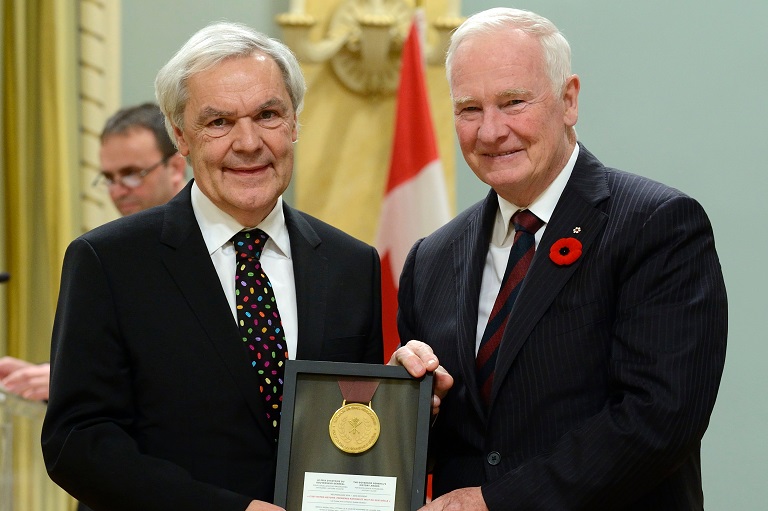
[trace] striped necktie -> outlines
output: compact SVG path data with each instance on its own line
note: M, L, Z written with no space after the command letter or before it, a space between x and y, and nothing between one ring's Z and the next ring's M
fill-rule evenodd
M476 359L476 371L481 397L485 405L489 404L499 346L511 311L533 257L535 249L535 234L543 224L541 220L528 210L520 210L513 215L510 221L514 226L515 234L505 272L500 289L492 309L489 320L481 340Z

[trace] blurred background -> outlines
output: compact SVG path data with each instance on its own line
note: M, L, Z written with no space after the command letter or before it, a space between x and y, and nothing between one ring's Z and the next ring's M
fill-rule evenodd
M597 0L427 0L422 2L428 20L427 48L440 46L434 21L502 5L530 9L551 19L567 37L573 50L573 70L581 79L579 138L603 163L665 182L698 199L710 215L729 293L730 332L727 361L719 397L701 452L707 510L765 510L768 406L768 345L761 320L768 307L766 273L760 265L768 243L757 227L760 218L768 220L767 190L760 165L761 143L767 136L768 101L763 90L768 79L768 3L763 0L711 0L704 2ZM280 39L288 26L275 20L281 14L302 12L317 22L301 37L316 42L331 34L339 0L219 0L212 2L162 0L2 0L0 111L0 270L9 272L11 279L0 286L0 353L40 362L47 361L61 263L66 246L76 235L118 216L105 192L89 186L98 171L98 136L105 119L119 107L154 100L153 83L156 72L191 35L206 24L223 19L242 22ZM395 112L395 92L377 84L357 92L340 78L332 60L302 64L310 87L302 116L294 179L286 197L290 203L374 244L390 165ZM38 433L34 410L16 421L12 443L0 443L1 454L14 446L13 478L0 480L0 493L15 495L15 509L34 511L70 509L72 502L46 478L40 462ZM455 142L447 84L441 63L431 63L426 72L434 127L452 214L481 199L487 191L466 166ZM415 2L402 0L407 15Z

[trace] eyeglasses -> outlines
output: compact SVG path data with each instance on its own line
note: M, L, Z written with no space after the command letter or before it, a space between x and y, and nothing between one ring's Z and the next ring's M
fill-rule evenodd
M133 189L141 186L145 177L156 168L167 163L169 159L178 153L173 154L165 157L156 163L144 169L132 171L121 175L111 175L103 172L99 173L93 182L91 186L98 186L111 187L117 184Z

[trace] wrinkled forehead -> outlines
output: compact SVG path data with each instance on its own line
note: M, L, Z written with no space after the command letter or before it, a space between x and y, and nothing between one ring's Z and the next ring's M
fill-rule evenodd
M198 72L189 77L187 85L189 95L187 105L194 104L198 106L209 101L225 101L235 99L242 99L258 95L275 95L287 101L292 106L289 92L286 86L282 72L277 63L273 58L261 53L257 53L248 56L230 57L203 71Z
M482 33L474 34L460 43L455 49L449 77L452 94L457 95L457 88L476 85L480 81L495 81L509 79L515 77L527 80L547 77L543 51L540 43L535 37L518 30L509 30L504 32ZM524 83L506 85L510 87L524 86Z
M491 31L474 33L464 38L454 49L452 57L452 68L460 64L473 63L479 64L488 63L490 58L496 60L502 59L517 60L523 58L544 60L543 48L540 41L537 37L522 30L509 28L504 30L499 29Z

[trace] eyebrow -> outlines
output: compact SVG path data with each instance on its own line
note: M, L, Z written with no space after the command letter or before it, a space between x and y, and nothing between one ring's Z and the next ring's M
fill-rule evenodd
M512 97L527 97L532 94L530 90L523 88L509 88L511 89L506 89L494 95L498 99L506 99ZM472 96L462 96L454 100L454 107L460 107L478 100Z
M256 111L259 112L272 108L280 109L280 115L287 115L290 113L292 105L290 102L287 102L280 98L275 97L268 100L257 107Z
M471 96L463 96L461 97L455 98L453 102L454 106L455 107L459 107L472 102L476 100Z
M209 106L205 106L199 113L197 117L198 124L203 124L208 119L212 119L222 117L228 117L234 114L233 112L220 110Z
M503 99L511 97L515 97L528 96L532 95L532 93L529 89L521 88L511 88L500 92L496 95L498 98Z
M213 119L221 117L232 117L236 113L233 111L220 110L210 106L205 106L200 112L197 118L198 119L198 123L203 124L206 119ZM255 111L258 112L276 106L286 108L287 104L282 99L274 97L276 98L271 98L256 107Z
M276 105L283 106L285 105L285 102L279 98L271 98L257 108L257 110L262 110Z
M111 171L104 169L99 170L99 173L105 176L109 177L115 175L125 175L136 172L139 172L144 169L135 165L128 165L115 170Z

